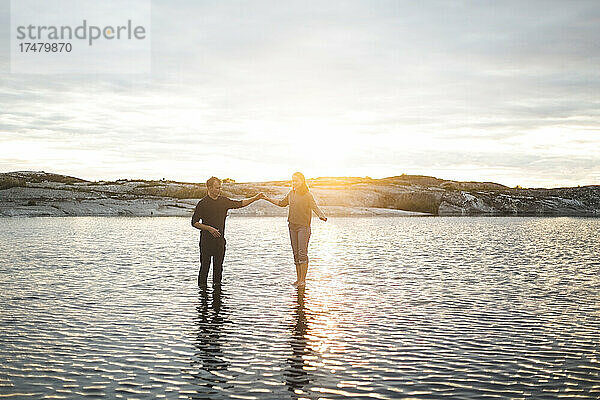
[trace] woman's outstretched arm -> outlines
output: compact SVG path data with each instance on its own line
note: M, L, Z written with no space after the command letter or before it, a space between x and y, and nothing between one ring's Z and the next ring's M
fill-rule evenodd
M319 218L320 219L324 221L327 221L327 218L323 212L318 206L315 201L313 196L311 192L310 197L310 204L311 208Z
M265 195L263 198L268 201L277 206L282 207L289 205L289 192L283 199L279 200L270 198Z

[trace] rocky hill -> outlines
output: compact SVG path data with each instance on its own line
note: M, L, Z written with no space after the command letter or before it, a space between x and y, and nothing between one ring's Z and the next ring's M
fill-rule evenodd
M414 175L402 175L381 179L342 177L326 177L309 180L309 185L319 203L329 215L516 215L525 216L544 215L595 216L600 215L600 186L546 189L542 188L533 189L511 188L491 182L461 182ZM206 186L201 183L188 183L165 180L155 181L128 179L92 182L73 177L39 171L19 171L0 174L0 216L81 216L85 215L104 216L190 216L198 199L206 195ZM226 181L223 186L224 195L234 198L250 197L259 191L273 197L283 197L289 189L289 181L242 183ZM259 201L246 208L231 211L231 214L258 215L285 215L286 210L275 206L265 201Z

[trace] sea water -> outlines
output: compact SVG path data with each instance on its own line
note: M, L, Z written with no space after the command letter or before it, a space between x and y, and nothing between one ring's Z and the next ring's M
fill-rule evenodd
M0 396L11 398L111 398L252 399L347 398L384 399L407 398L599 398L600 387L600 218L518 218L424 217L332 218L326 222L313 220L307 288L294 289L295 272L285 217L231 217L227 220L227 250L221 288L198 289L198 233L187 218L6 218L0 220Z

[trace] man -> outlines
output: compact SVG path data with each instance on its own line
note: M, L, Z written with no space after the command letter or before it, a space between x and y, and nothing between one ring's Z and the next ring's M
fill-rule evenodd
M225 231L225 221L228 210L247 206L257 200L264 197L262 192L250 198L239 200L233 200L220 195L222 183L220 179L215 177L211 177L206 181L207 191L207 195L199 201L195 209L191 222L192 226L201 230L200 239L200 260L201 264L198 279L198 286L206 286L209 269L212 257L213 269L213 285L220 285L222 276L222 266L225 253L225 247L226 243L224 235Z

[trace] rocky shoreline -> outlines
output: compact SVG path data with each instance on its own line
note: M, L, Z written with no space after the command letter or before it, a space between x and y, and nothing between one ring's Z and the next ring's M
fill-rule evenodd
M402 175L383 179L359 178L320 178L309 180L310 189L329 216L414 216L437 215L441 216L468 215L500 216L504 215L525 216L600 216L600 186L545 189L510 188L495 183L465 182L452 181L423 176ZM205 184L168 181L124 180L91 182L82 179L39 171L21 171L0 174L0 217L48 216L190 216L197 202L206 192ZM227 180L223 186L224 195L234 198L245 198L261 191L272 197L283 197L289 189L289 182L284 181L237 183ZM230 211L230 215L265 216L285 216L287 211L264 201L259 201L245 208Z

